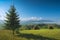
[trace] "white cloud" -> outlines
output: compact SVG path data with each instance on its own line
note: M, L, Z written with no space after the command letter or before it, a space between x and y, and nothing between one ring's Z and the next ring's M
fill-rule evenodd
M5 11L4 10L0 8L0 20L4 20L5 18Z
M41 20L43 18L41 17L31 17L27 18L21 18L21 21L25 21L32 20Z

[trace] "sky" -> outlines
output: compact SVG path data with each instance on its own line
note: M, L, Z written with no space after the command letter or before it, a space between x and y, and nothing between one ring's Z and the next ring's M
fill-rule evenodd
M17 13L21 19L22 20L33 19L37 20L35 19L39 20L38 19L51 20L55 21L56 23L60 23L60 0L0 0L0 20L4 20L5 19L6 11L7 13L11 5L14 4L15 7L17 12L19 13ZM12 3L12 2L13 2L14 3Z

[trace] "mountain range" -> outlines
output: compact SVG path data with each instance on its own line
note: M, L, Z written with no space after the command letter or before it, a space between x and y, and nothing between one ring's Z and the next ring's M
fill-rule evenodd
M55 24L55 22L51 20L29 20L25 21L20 21L20 24L23 25L34 24ZM0 29L3 28L5 21L4 20L0 20Z
M48 24L46 23L51 24L56 23L54 21L50 20L28 20L26 21L20 21L20 23L21 25L26 24L44 24L42 23ZM4 20L0 20L0 27L3 23L4 25Z
M25 21L21 21L20 25L21 24L44 24L42 23L46 24L48 23L49 24L54 24L55 22L51 20L29 20Z

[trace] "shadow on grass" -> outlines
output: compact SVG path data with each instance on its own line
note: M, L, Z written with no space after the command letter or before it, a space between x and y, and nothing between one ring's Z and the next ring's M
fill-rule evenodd
M19 33L21 34L17 35L18 37L27 38L28 40L32 39L37 40L56 40L58 39L50 38L44 37L39 35L27 34Z

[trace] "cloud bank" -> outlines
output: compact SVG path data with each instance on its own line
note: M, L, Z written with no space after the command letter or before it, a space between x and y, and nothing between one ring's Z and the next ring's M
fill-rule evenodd
M42 20L42 17L37 18L39 17L31 17L29 18L21 18L21 21L25 21L32 20Z

